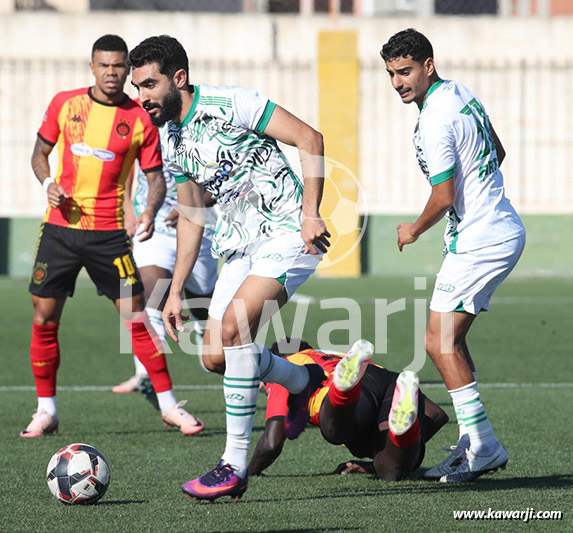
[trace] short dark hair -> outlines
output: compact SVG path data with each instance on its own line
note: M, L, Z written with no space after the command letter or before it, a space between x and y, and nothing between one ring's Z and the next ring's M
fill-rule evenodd
M126 42L120 37L116 35L108 34L97 39L93 45L92 50L92 58L96 51L115 52L124 52L127 56L128 52L128 48Z
M137 68L149 63L157 63L159 67L159 72L171 78L178 70L183 69L188 74L189 69L188 58L184 48L175 38L167 35L161 35L147 38L134 48L129 55L129 62L132 67Z
M392 36L386 44L384 44L380 53L385 62L394 59L404 57L411 56L414 61L422 63L428 58L433 58L433 49L431 43L423 34L412 28L410 28L399 32Z
M280 357L287 357L294 354L308 349L312 349L312 346L307 342L303 340L299 339L291 339L290 337L286 337L286 339L282 339L277 342L274 342L270 349L272 353ZM292 351L292 346L298 346L298 350Z

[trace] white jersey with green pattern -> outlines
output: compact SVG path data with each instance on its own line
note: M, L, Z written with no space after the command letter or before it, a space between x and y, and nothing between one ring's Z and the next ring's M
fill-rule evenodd
M164 164L163 169L163 173L166 184L166 195L163 203L157 213L154 223L155 231L161 233L176 237L176 227L171 226L166 224L165 219L173 210L177 208L177 199L176 182L172 175ZM147 176L141 169L137 160L135 161L135 174L137 177L137 186L133 202L134 212L137 219L147 207L147 199L149 188L149 184ZM216 226L217 216L215 207L206 209L205 228L205 237L211 238Z
M177 205L176 183L172 175L168 172L164 165L163 172L166 184L166 196L164 202L156 214L155 223L155 232L176 236L176 228L169 226L165 223L165 219ZM137 219L147 207L147 199L149 188L149 184L147 176L141 169L137 160L134 173L137 180L137 186L133 201L134 212Z
M503 179L488 117L481 102L473 92L457 82L440 80L431 86L421 107L413 139L420 168L432 186L453 178L455 193L453 205L446 215L445 248L444 253L461 253L504 242L526 233L518 215L505 195Z
M198 85L194 87L193 103L186 117L178 124L170 121L160 129L161 141L164 163L178 182L193 180L204 187L216 200L220 208L212 249L213 256L221 256L226 252L284 234L300 231L303 187L274 139L263 134L276 105L255 91L239 87Z

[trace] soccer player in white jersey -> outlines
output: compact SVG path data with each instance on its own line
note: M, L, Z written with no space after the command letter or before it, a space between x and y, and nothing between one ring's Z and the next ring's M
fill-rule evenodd
M145 175L136 162L126 190L130 191L135 177L135 193L132 203L130 194L126 196L124 203L127 231L133 238L133 255L143 282L147 304L146 308L150 321L162 344L165 353L170 353L165 330L161 316L164 301L163 294L152 296L158 281L171 279L175 263L176 249L176 225L178 219L176 185L175 180L166 168L163 169L167 190L164 202L157 213L154 223L155 231L151 239L141 240L142 235L136 234L135 221L147 207L147 194L148 186ZM200 298L206 300L211 298L217 276L218 260L211 255L210 250L217 217L214 208L206 210L205 229L198 258L192 273L184 288L188 299ZM112 388L113 393L129 393L141 390L152 403L156 403L155 396L145 368L134 355L135 375ZM191 310L199 359L202 365L202 347L207 318L207 307L199 305Z
M267 302L277 308L285 303L316 268L329 243L329 234L319 212L324 172L322 135L296 117L255 91L238 87L191 85L188 79L188 60L184 48L171 36L147 38L131 52L132 83L138 88L141 102L155 124L161 127L162 150L165 164L175 176L180 214L177 231L177 256L172 285L163 315L167 331L176 341L178 332L183 332L181 292L198 254L202 235L203 188L211 194L221 208L211 250L214 254L226 258L212 297L205 339L204 360L208 368L224 374L224 389L227 418L227 442L222 458L215 468L206 474L183 485L181 489L192 497L211 500L227 495L240 498L247 488L247 457L260 380L284 385L292 396L286 422L287 437L294 438L304 429L309 417L307 405L309 396L320 383L320 367L300 367L273 355L267 348L252 342L259 328L269 317ZM301 157L304 187L292 170L277 144L277 140L297 147Z
M451 483L472 481L484 473L506 467L507 453L495 436L481 401L477 386L477 378L466 340L467 333L480 312L488 310L490 300L496 288L510 273L521 256L525 243L525 229L517 213L505 196L503 178L500 168L505 153L480 100L471 90L456 82L440 79L435 67L432 46L425 36L412 28L396 33L383 47L381 53L393 87L405 104L415 102L420 110L414 134L414 143L419 164L431 186L431 195L422 213L414 223L403 223L398 226L398 246L400 251L445 216L447 220L445 236L445 257L437 278L431 302L425 341L427 351L440 373L451 396L460 428L460 438L457 446L444 462L426 472L425 477Z

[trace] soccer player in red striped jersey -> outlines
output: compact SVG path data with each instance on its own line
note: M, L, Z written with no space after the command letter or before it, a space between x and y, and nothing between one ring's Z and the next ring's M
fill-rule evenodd
M145 303L140 275L134 263L123 219L124 184L135 158L139 159L150 183L147 207L138 220L142 240L150 238L154 232L153 220L166 195L158 133L144 110L123 92L128 73L127 44L119 36L107 35L94 42L90 67L96 83L91 87L58 93L49 105L37 138L32 158L32 169L47 194L48 206L41 229L30 287L34 309L31 349L31 360L38 398L38 408L29 425L19 434L23 437L37 437L56 431L58 427L56 404L56 375L60 360L58 328L65 301L73 295L77 276L83 266L101 294L113 301L131 335L133 350L146 368L157 393L164 425L178 427L186 434L198 433L204 425L183 409L175 400L165 358L144 312ZM57 174L52 179L48 157L57 143L59 159Z
M399 374L369 362L375 351L368 341L361 340L356 342L345 356L315 350L302 340L301 346L302 350L293 354L281 353L276 343L271 349L296 364L319 366L324 374L324 380L311 396L308 405L309 423L319 427L325 440L332 444L345 446L356 458L373 458L372 462L352 461L340 464L337 473L364 472L375 474L382 479L393 481L403 479L419 467L424 457L425 444L448 420L446 413L437 405L419 391L419 382L415 373L406 371ZM258 475L278 458L287 439L286 424L289 392L279 384L266 384L267 397L266 424L264 433L257 445L249 466L249 475Z

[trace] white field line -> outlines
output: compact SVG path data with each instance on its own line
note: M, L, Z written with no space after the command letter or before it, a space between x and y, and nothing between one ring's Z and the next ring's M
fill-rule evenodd
M538 296L540 297L531 296L496 297L494 296L491 301L492 305L499 304L515 305L516 304L534 304L541 305L573 304L573 296ZM307 301L312 305L318 305L322 299L302 294L295 294L290 301L295 303ZM364 297L358 297L356 298L348 298L360 304L373 304L376 298ZM400 297L393 296L385 298L391 302L400 299ZM404 298L408 301L416 299L412 296ZM380 295L377 299L383 299L385 295ZM427 296L429 302L431 294Z
M573 383L569 382L543 383L483 383L479 382L479 389L485 388L490 389L521 388L545 389L548 388L573 388ZM57 391L72 392L103 392L111 390L111 386L59 386ZM222 385L175 385L174 390L197 391L222 390ZM0 392L34 392L36 387L30 386L0 386ZM421 389L436 388L446 388L442 383L420 383Z

